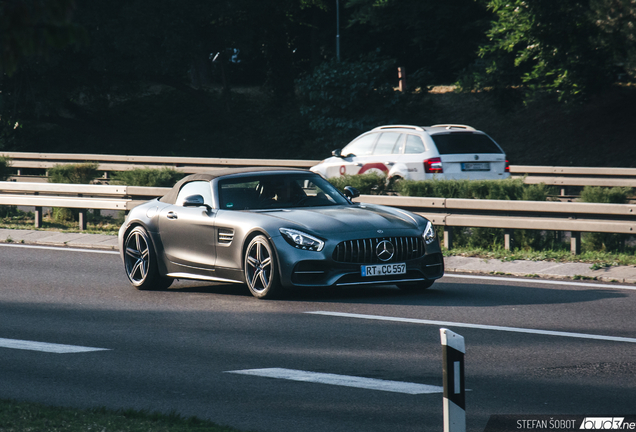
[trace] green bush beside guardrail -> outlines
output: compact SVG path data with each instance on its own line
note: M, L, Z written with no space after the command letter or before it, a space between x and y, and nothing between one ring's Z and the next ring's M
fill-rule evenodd
M628 202L628 197L633 195L631 188L625 187L615 187L611 188L586 186L582 191L579 200L583 202L598 203L624 204ZM624 251L626 248L626 243L630 236L622 234L598 233L582 233L582 245L585 250L598 251Z
M344 176L328 179L332 184L342 191L346 185L355 187L363 194L384 194L388 192L396 192L402 196L471 199L513 200L534 201L547 201L557 194L557 187L542 184L525 184L523 178L499 180L438 180L418 181L402 180L394 184L386 181L386 177L374 173L354 176ZM453 227L453 244L459 247L489 249L504 248L504 229L457 227ZM515 249L536 250L552 250L569 249L569 244L565 242L563 234L559 232L528 230L513 230L512 235ZM599 187L585 186L581 193L580 201L599 203L628 203L628 197L633 195L632 189L625 187ZM582 234L583 250L596 251L625 251L628 235L597 233Z
M0 156L0 181L5 181L10 174L11 158L4 156ZM0 216L1 218L13 216L16 212L16 206L0 206Z
M179 180L185 176L185 174L179 171L169 168L162 168L158 169L148 168L138 168L133 170L117 172L113 174L113 183L131 186L165 187L171 187Z
M98 175L99 164L95 162L86 162L88 163L74 164L56 165L48 170L48 183L77 184L90 184ZM53 208L51 211L51 218L56 221L78 221L80 210L76 209L60 208ZM92 212L99 212L97 209Z

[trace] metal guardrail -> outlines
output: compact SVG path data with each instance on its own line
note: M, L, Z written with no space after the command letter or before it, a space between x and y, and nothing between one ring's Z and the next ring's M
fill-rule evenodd
M452 245L452 227L475 227L502 228L506 230L505 247L510 248L512 229L567 231L574 233L571 238L573 254L580 252L580 232L595 232L629 234L636 234L636 204L606 204L559 202L483 200L364 195L356 200L364 203L386 205L408 210L422 215L432 221L434 225L443 226L445 230L445 246L450 249ZM128 210L153 197L163 196L170 188L99 185L84 185L14 182L0 182L0 205L36 206L36 227L42 224L42 207L62 207L83 209L84 213L80 212L80 229L86 229L86 209Z
M560 186L593 186L616 187L636 187L636 168L612 168L578 167L538 166L531 166L511 165L510 170L512 177L524 177L524 183L529 184L536 184L543 183L547 185Z
M44 181L44 179L23 175L24 169L35 169L46 170L57 165L95 162L99 163L99 170L104 172L104 179L107 179L110 172L124 171L139 168L171 168L188 174L213 170L228 167L237 167L254 166L267 167L271 166L305 168L309 168L317 164L318 160L286 160L264 159L214 158L146 156L49 153L15 152L5 152L1 154L12 159L12 167L18 170L18 175L12 180ZM524 177L524 182L528 184L544 183L550 185L563 187L572 186L605 186L609 187L620 186L636 188L636 168L601 168L511 165L510 170L512 177Z
M186 157L142 156L83 154L46 153L12 152L1 152L0 156L6 156L10 158L12 167L18 170L17 179L25 176L21 173L26 169L37 169L46 170L57 165L74 164L89 162L98 162L99 170L104 172L104 178L107 179L110 172L126 171L138 168L170 168L187 174L204 172L222 168L259 166L260 167L280 167L309 168L319 161L307 160L242 159L234 158L208 158Z
M0 205L35 206L35 228L42 227L42 207L55 207L80 209L80 217L79 224L81 231L87 228L86 209L103 210L121 210L126 211L152 198L164 195L171 188L127 186L95 185L16 182L0 182Z
M450 250L453 240L451 227L470 227L503 228L505 232L505 249L511 249L512 230L519 229L558 231L571 231L571 251L575 254L580 253L581 240L580 232L594 232L628 234L636 234L636 205L628 204L609 204L566 202L484 200L466 199L372 196L366 195L359 198L358 201L373 204L387 205L415 212L429 219L434 225L443 226L445 231L444 244Z

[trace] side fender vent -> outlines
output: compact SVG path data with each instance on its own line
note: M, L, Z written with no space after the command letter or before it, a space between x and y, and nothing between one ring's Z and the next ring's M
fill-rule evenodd
M230 245L233 240L234 235L234 231L233 229L223 228L219 228L218 231L218 243L221 244Z

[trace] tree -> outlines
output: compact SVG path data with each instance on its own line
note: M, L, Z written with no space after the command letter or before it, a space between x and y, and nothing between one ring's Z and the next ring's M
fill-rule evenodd
M430 73L430 80L440 83L452 83L462 70L474 61L480 42L485 42L485 35L491 15L481 3L473 0L345 0L346 8L351 16L342 43L344 54L354 57L362 54L379 50L381 54L395 58L400 66L406 67L408 83L414 72L422 70Z
M85 34L82 29L71 21L75 7L75 0L0 0L0 73L11 75L16 71L21 61L26 57L34 55L46 55L53 49L63 48L71 43L83 41Z
M481 59L480 67L470 70L464 78L464 86L482 88L488 87L498 90L519 86L524 89L526 102L542 95L552 96L563 102L575 100L600 90L616 80L616 67L612 61L612 49L606 42L606 37L594 19L594 13L589 0L488 0L488 8L497 16L487 34L490 41L479 48L479 55Z

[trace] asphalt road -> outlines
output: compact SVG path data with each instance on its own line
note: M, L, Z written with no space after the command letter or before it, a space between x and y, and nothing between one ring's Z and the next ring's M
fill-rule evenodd
M512 282L446 277L423 293L404 293L392 287L338 290L325 289L293 294L285 300L265 301L255 299L241 286L179 281L168 292L140 292L128 285L118 254L0 245L0 398L13 398L63 406L129 408L193 415L248 431L442 431L442 394L434 390L442 384L442 355L438 322L466 338L467 427L472 431L482 431L491 414L534 415L635 415L636 394L636 291L598 285L594 287L543 284L540 280ZM433 385L433 393L413 394L259 376L230 372L260 369L277 372L278 368L398 382ZM98 351L60 353L44 352L32 341L103 349ZM22 350L5 347L20 340ZM379 316L404 320L380 320Z

